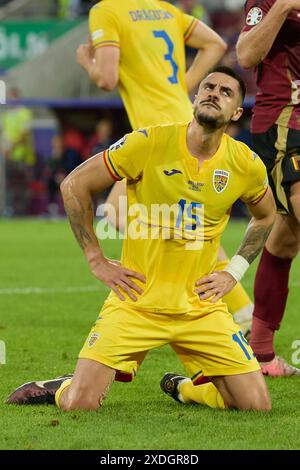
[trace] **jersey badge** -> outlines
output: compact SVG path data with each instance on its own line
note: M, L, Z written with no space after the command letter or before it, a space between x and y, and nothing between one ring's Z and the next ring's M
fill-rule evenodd
M215 171L214 169L213 180L213 185L216 192L219 193L223 192L226 188L227 187L230 175L230 173L224 170L222 170L216 169Z
M126 135L120 139L109 147L109 151L113 151L117 150L122 147L125 143L126 139Z
M263 17L263 13L260 7L253 7L248 13L246 19L246 24L250 26L252 26L256 25L261 21Z
M88 347L90 347L94 346L94 345L100 337L101 336L100 333L92 333L90 336L88 343Z

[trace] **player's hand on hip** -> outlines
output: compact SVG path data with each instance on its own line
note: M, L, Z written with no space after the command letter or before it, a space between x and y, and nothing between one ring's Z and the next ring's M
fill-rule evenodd
M236 281L231 274L225 271L216 271L200 279L196 283L196 287L195 291L199 296L201 300L206 300L210 298L212 303L215 303L230 291L236 285Z
M128 269L121 265L118 261L110 260L104 258L100 262L94 263L90 266L91 270L95 277L109 287L116 293L120 300L125 301L126 299L122 292L126 293L133 301L137 301L136 293L140 295L144 292L139 285L131 278L135 278L145 284L146 280L143 275L132 270Z

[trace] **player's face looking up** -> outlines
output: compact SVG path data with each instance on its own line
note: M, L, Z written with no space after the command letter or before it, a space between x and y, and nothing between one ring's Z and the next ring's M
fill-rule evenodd
M223 73L215 72L207 76L201 83L193 105L194 109L194 116L196 120L200 125L213 129L217 129L225 126L232 121L237 121L240 117L243 111L241 106L242 100L238 81L232 77Z

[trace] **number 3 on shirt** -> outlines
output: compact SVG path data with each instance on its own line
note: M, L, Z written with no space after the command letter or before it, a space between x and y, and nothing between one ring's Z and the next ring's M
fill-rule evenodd
M164 30L160 30L158 31L153 31L153 34L155 38L159 38L164 40L168 48L168 53L164 55L164 59L169 62L170 62L173 69L173 75L168 77L168 80L173 84L177 84L178 82L178 66L173 57L174 47L174 45L168 34Z

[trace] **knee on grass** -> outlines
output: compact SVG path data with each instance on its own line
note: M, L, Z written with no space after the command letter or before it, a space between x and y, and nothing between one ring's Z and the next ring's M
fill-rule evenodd
M232 408L240 410L249 411L258 411L267 412L271 411L272 407L270 399L267 393L257 393L253 392L250 397L240 397L236 399L232 399L232 401L228 404L228 408Z
M78 390L64 394L60 401L60 408L65 411L80 410L93 411L98 410L101 406L101 396L92 394L85 389L80 389L82 390Z

